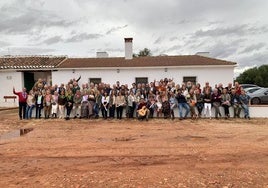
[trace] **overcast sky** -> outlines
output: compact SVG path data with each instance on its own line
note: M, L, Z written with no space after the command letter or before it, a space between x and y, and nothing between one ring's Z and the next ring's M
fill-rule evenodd
M164 54L171 55L190 55L200 51L210 52L211 57L237 62L236 74L249 67L268 64L268 0L262 0L140 0L0 0L0 55L67 55L71 57L95 57L97 51L107 51L110 57L124 56L124 37L133 37L133 49L135 53L146 47L150 49L154 55Z

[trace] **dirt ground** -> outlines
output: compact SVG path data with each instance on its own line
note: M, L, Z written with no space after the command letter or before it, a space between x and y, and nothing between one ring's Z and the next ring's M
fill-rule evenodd
M72 187L76 188L83 187L153 187L219 187L223 188L232 187L268 187L268 119L236 120L211 120L207 119L197 120L173 120L156 119L141 122L137 120L82 120L78 119L69 121L61 120L18 120L17 110L0 111L0 187ZM13 138L4 137L8 133L23 128L34 128L29 134Z

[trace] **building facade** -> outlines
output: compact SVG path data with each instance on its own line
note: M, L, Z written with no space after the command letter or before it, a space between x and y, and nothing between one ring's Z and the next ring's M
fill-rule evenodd
M66 84L71 79L81 77L79 84L92 82L96 83L101 82L112 84L119 80L121 84L128 84L129 86L133 83L142 83L157 81L166 78L171 79L178 84L189 81L203 85L208 81L211 86L221 83L225 85L233 82L235 62L227 61L208 57L201 55L159 56L137 57L133 58L132 47L132 38L125 38L125 57L108 57L108 55L92 58L70 58L63 56L59 57L51 56L8 56L0 57L0 82L3 88L0 94L1 101L0 106L12 106L17 105L11 100L6 100L3 96L13 96L12 90L13 86L19 91L25 86L29 91L38 78L44 79L48 85L60 84L62 83Z

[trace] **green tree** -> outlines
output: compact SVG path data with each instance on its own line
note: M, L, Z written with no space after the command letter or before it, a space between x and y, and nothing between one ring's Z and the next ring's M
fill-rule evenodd
M140 50L138 54L133 54L133 57L139 57L152 56L151 50L147 48L142 49L144 50Z
M263 65L259 67L255 67L247 70L240 74L236 79L240 84L255 84L262 87L268 87L268 65Z

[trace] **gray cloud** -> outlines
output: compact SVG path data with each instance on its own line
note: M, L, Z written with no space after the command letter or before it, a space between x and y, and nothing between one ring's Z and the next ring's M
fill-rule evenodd
M35 54L42 55L47 55L49 53L54 53L55 51L55 49L43 48L38 48L34 47L36 48L24 47L16 47L14 48L9 48L8 50L2 51L0 53L2 55L37 55Z
M64 41L63 40L61 36L55 36L50 38L49 38L43 41L42 43L44 43L48 45L54 44L60 42Z
M205 30L201 29L197 31L196 31L194 35L198 37L210 37L229 36L239 36L257 34L264 33L268 32L268 27L262 26L264 27L250 27L250 26L246 24L241 24L243 25L237 25L230 27L223 28L217 27L219 28Z
M81 42L85 40L97 39L101 37L103 35L99 34L91 34L85 33L81 33L79 34L73 35L69 37L65 38L63 38L63 37L59 35L51 37L48 38L39 43L38 44L38 45L43 44L50 45L55 44L60 42L67 43L72 43Z
M107 31L106 34L108 35L114 32L118 31L127 27L129 26L127 25L122 26L114 27Z
M10 46L9 45L11 44L9 43L4 41L0 41L0 47Z
M238 57L238 63L239 67L244 67L259 66L264 64L268 64L268 51L264 51L266 52L258 53L250 54L246 56Z
M169 41L174 41L180 38L173 36L175 37L171 37L170 36Z
M262 43L254 44L253 44L247 47L239 53L241 53L241 54L250 52L255 51L257 51L261 49L266 46L267 46L266 43L260 42Z
M214 43L207 45L209 43L203 43L204 45L199 46L199 50L201 48L203 49L198 51L203 51L210 52L211 56L216 58L220 58L227 59L230 57L236 56L237 51L239 50L239 46L246 40L244 39L239 39L235 40L226 42L221 40L215 41L214 42Z
M104 48L103 50L101 49L98 50L102 51L100 50L104 51L109 52L107 53L112 52L124 52L124 49L122 48Z
M73 24L75 22L68 20L66 20L53 13L49 11L43 10L41 11L37 9L29 7L21 2L18 2L19 6L15 4L9 5L11 6L2 6L0 9L0 26L1 24L0 31L1 33L12 34L30 34L34 32L40 33L43 29L46 29L50 27L67 27Z
M154 44L160 44L164 39L164 37L162 36L158 37L154 42Z
M182 46L180 45L175 45L171 47L166 50L167 52L171 51L180 50L182 49Z
M103 36L104 35L99 34L95 34L81 33L82 34L75 35L65 40L65 42L69 43L70 42L80 42L85 40L96 39L97 39Z

